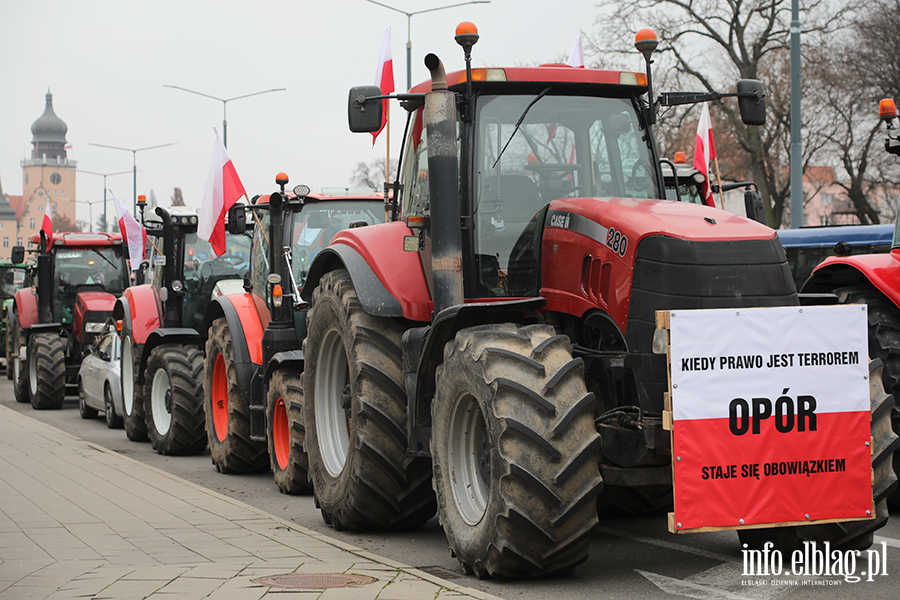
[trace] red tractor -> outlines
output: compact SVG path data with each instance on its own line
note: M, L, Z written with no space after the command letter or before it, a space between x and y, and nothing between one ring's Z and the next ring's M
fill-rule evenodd
M112 313L116 297L124 292L129 283L129 272L121 235L101 233L58 233L49 238L42 231L30 240L37 248L29 251L37 253L36 265L30 269L36 285L21 289L16 293L12 321L12 346L15 378L15 395L18 402L30 402L35 409L58 409L63 405L67 384L74 385L83 356ZM24 262L25 247L16 245L12 252L13 263Z
M671 499L671 441L661 422L668 379L666 357L652 353L656 310L797 305L799 299L781 246L772 228L708 206L665 200L664 179L652 130L657 106L703 102L736 95L745 124L762 124L766 110L761 83L743 79L736 93L665 94L654 100L648 63L657 38L645 29L635 44L648 61L647 74L551 66L471 69L471 49L479 38L472 24L461 24L456 39L465 52L466 69L447 74L436 55L425 57L432 79L397 97L409 114L395 196L400 217L390 223L343 231L313 261L301 296L309 302L302 385L305 443L316 500L326 522L339 529L398 529L421 525L437 511L451 550L465 572L481 576L521 577L570 572L587 558L589 536L598 523L598 505L635 510L662 510ZM883 493L897 481L881 450L898 439L873 422L879 452L875 453L877 518L869 521L741 531L748 545L772 538L784 547L804 539L830 541L832 546L864 547L888 517ZM380 128L383 95L372 86L352 89L349 96L350 130L368 132ZM881 397L872 418L884 419Z
M271 469L280 492L295 494L310 492L301 416L302 394L300 380L304 362L300 344L306 334L306 303L299 298L313 260L341 229L352 229L384 221L384 202L381 195L348 191L345 195L311 194L306 186L296 186L292 194L285 193L288 176L282 173L275 178L282 190L256 199L252 206L236 205L229 214L230 234L239 234L247 208L253 213L254 233L250 257L250 270L243 293L221 296L212 302L203 325L209 331L206 349L206 427L212 461L221 473L238 473Z
M869 357L881 359L884 365L882 382L886 391L894 396L895 401L900 402L900 212L898 210L890 253L850 254L849 247L838 256L827 258L817 266L802 287L801 294L835 294L839 303L863 303L868 306L869 342ZM900 156L900 124L893 99L885 99L880 102L880 117L886 124L888 137L884 141L886 152ZM900 434L900 406L895 405L890 412L894 432ZM894 452L893 463L895 471L900 472L900 452ZM900 492L891 495L891 505L900 506Z
M160 220L146 220L148 238L151 242L149 283L130 287L115 304L114 318L121 323L122 348L121 377L126 435L133 441L149 440L159 453L169 455L198 454L207 448L203 402L202 373L206 330L201 325L208 306L220 287L235 280L237 289L248 265L249 239L245 236L228 237L229 250L219 258L213 254L210 244L197 236L198 216L196 209L159 208L155 210Z

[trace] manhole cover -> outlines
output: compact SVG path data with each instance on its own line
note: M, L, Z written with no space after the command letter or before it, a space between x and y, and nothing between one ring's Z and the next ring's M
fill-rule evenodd
M347 587L367 584L377 581L374 577L366 576L324 573L312 573L308 574L284 574L268 576L256 579L254 583L276 587L303 589L313 589Z

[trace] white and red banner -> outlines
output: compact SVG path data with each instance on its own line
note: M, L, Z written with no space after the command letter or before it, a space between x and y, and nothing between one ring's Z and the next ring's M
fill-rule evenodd
M670 312L670 348L673 421L674 520L677 532L706 527L739 528L744 525L864 518L872 509L871 424L868 373L866 305L842 305L748 309L678 310Z
M227 212L246 192L224 145L216 132L212 158L199 213L198 236L202 239L209 241L216 256L220 256L226 251L225 217Z
M43 217L41 229L45 234L49 244L49 240L53 237L52 216L51 207L49 198L48 198L45 211L44 217Z
M704 203L709 206L715 207L715 202L713 198L712 192L710 171L709 167L710 161L716 158L716 153L714 139L708 107L707 103L703 103L697 132L693 166L706 177L702 186Z
M376 71L374 84L380 88L382 95L388 95L395 91L391 50L391 31L389 26L385 32L380 52ZM373 146L378 136L386 125L389 108L389 100L382 100L383 106L381 126L378 131L372 133L373 137Z
M147 236L145 228L138 222L125 205L115 194L110 188L116 211L119 229L128 248L130 266L132 271L139 270L141 264L145 258L145 253Z

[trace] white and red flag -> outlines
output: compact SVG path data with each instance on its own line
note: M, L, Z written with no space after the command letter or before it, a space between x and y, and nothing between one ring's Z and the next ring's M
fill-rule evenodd
M381 48L375 76L375 80L374 84L380 88L382 95L392 94L395 91L391 50L391 31L389 26L385 32ZM389 108L389 100L382 100L383 104L382 120L381 125L378 131L372 133L373 137L373 146L378 136L386 125Z
M145 257L146 241L147 237L145 228L138 222L126 206L115 194L112 190L109 190L112 195L116 212L119 229L128 248L130 265L132 271L138 270Z
M41 229L45 234L48 241L52 238L53 234L52 218L51 207L49 198L48 198L46 206L45 212L42 223Z
M576 68L585 68L581 34L579 34L570 52L570 55L567 61L566 65Z
M216 256L222 255L226 251L225 216L227 212L246 192L224 145L216 132L213 154L199 214L198 235L201 239L209 241Z
M715 207L715 203L712 192L710 171L709 167L710 161L716 158L716 153L714 139L708 107L707 103L703 103L701 115L698 126L693 166L706 177L702 187L704 203L709 206Z

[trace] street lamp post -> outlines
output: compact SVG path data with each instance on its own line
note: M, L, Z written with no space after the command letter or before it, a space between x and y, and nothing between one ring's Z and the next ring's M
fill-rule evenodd
M175 145L175 143L170 143L153 146L134 149L104 145L100 144L90 143L89 145L132 152L133 154L133 212L136 213L137 203L136 179L137 177L136 156L137 152L147 150L165 147Z
M83 200L75 200L76 203L85 204L89 205L89 216L90 222L89 231L93 233L93 219L92 206L96 204L100 203L100 201L94 201L94 202Z
M399 13L406 15L408 19L408 38L406 46L407 80L407 90L411 88L411 51L412 47L411 38L411 19L414 15L457 7L472 4L488 4L492 0L472 0L455 4L416 11L407 12L374 0L366 0L369 2Z
M106 180L108 176L112 176L130 173L132 171L127 171L112 173L100 173L83 170L76 170L79 172L101 176L103 177L103 208L104 224L108 229L107 208L107 185ZM90 227L93 228L93 222ZM92 212L91 217L92 219Z
M271 92L286 91L286 88L279 88L266 90L231 98L225 99L220 98L178 86L164 84L163 87L178 89L183 91L219 101L223 103L223 144L227 149L227 121L226 117L227 103L236 100L246 98Z

